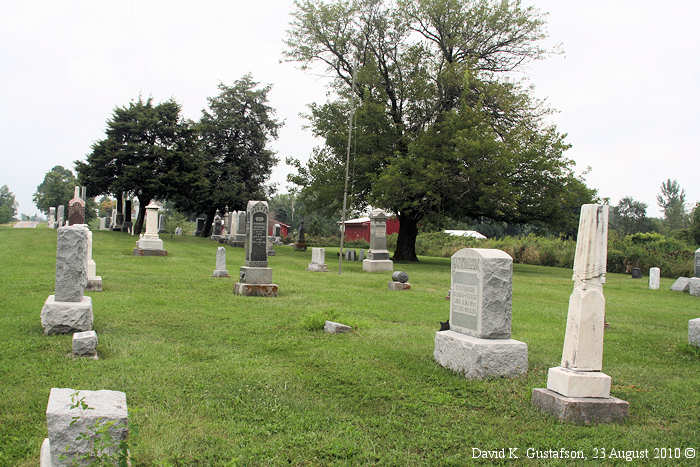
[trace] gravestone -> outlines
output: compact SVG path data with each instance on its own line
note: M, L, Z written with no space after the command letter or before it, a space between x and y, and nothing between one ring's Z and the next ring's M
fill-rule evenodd
M63 205L59 205L57 209L57 215L56 228L63 227L65 222L64 213L64 207Z
M98 459L92 457L100 439L101 456L115 458L119 455L122 442L126 442L128 435L128 411L125 393L117 391L105 390L93 391L64 388L51 388L46 413L48 436L43 442L40 452L40 466L98 465Z
M492 376L513 377L527 373L528 345L511 338L512 292L512 258L502 250L490 249L464 248L455 253L451 259L450 329L436 332L434 358L441 365L463 374L468 378L482 378Z
M102 280L101 276L96 276L96 264L92 257L92 232L88 230L87 233L87 249L86 253L87 267L87 281L86 290L93 291L102 291Z
M234 226L232 235L230 237L229 241L229 245L236 247L245 247L246 241L246 234L247 230L246 219L247 211L239 211L234 215L233 222Z
M364 249L360 249L359 252L359 261L362 262L364 261L365 257L365 253Z
M368 272L385 272L393 270L393 263L389 258L389 253L387 249L386 228L386 215L383 211L376 209L370 214L370 248L368 252L367 259L363 259L363 271Z
M113 224L112 229L114 231L121 231L124 221L124 201L123 192L116 196L116 213Z
M196 218L196 229L194 235L197 236L201 236L205 229L206 218Z
M174 233L175 233L176 236L182 236L183 234L183 229L179 226L177 226Z
M102 231L107 230L106 223L106 218L104 217L100 217L99 220L99 230Z
M334 334L350 332L352 331L352 327L344 324L330 321L326 320L324 324L324 331L331 334Z
M276 252L274 248L274 237L268 235L267 240L267 244L268 256L276 256Z
M634 279L638 279L642 278L642 273L640 268L636 267L635 267L631 269L631 277Z
M700 348L700 318L699 318L689 320L688 325L688 338L689 344Z
M298 232L297 242L294 243L294 250L297 251L306 251L307 247L305 240L305 236L304 223L302 220L299 227Z
M561 420L584 424L620 421L627 416L629 404L625 401L610 396L611 378L602 372L605 302L603 291L603 280L605 276L607 253L608 205L587 204L582 206L580 218L573 270L574 289L570 297L561 366L548 369L547 388L533 388L532 403L538 408L555 416Z
M399 291L402 290L408 290L411 288L411 284L408 281L408 274L403 271L395 271L392 275L392 281L389 281L388 286L389 290Z
M92 331L77 332L73 334L72 343L72 352L73 356L82 357L89 357L97 360L98 358L96 349L98 342L98 338L96 333L93 329Z
M693 296L700 297L700 278L694 277L689 279L688 284L688 290L689 294Z
M76 225L85 224L85 201L82 200L79 195L79 191L80 187L76 186L73 199L70 200L68 204L68 221L69 225Z
M127 198L124 202L124 210L122 227L121 228L122 232L127 232L132 233L132 200Z
M216 254L216 267L212 275L214 277L230 277L229 273L226 266L226 247L218 247Z
M674 282L671 287L671 291L686 292L690 291L689 290L689 278L685 277L679 277Z
M158 219L158 233L165 233L166 231L166 222L165 215L163 214L159 214Z
M85 225L78 225L59 227L57 236L55 295L49 295L41 311L41 322L44 334L62 334L78 331L87 331L92 329L93 317L91 297L84 296L84 290L87 283L87 236L88 230Z
M81 186L80 195L81 199L86 202L87 201L86 188L85 186Z
M649 289L656 290L658 290L660 286L660 268L656 267L652 267L649 271Z
M325 262L325 248L312 247L312 259L310 264L308 265L307 270L313 272L328 272L328 268Z
M152 200L146 208L146 220L145 218L146 229L145 234L140 234L139 239L136 243L136 247L133 251L133 255L140 256L167 256L167 251L163 247L163 241L159 238L158 231L158 211L160 207Z
M47 223L49 228L54 229L56 228L56 208L54 207L50 207L49 210L48 221Z
M222 218L218 209L217 208L212 224L212 233L210 239L218 241L224 238L224 222Z
M233 213L228 211L228 207L227 205L226 210L224 217L224 234L227 238L231 236L232 231L233 217Z
M694 258L694 276L696 277L700 277L700 248L699 248L695 251Z
M234 286L234 291L236 295L272 297L278 295L278 285L272 282L272 269L268 267L267 254L267 231L269 211L267 201L248 201L245 218L247 222L245 240L245 266L240 267L240 279Z
M115 227L117 215L117 211L116 208L113 208L111 212L110 222L110 226L108 226L112 229Z

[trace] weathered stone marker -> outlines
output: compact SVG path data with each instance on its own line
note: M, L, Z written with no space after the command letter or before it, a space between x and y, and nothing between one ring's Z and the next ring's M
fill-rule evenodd
M46 413L48 436L41 445L40 466L91 465L98 460L93 457L94 443L100 435L96 433L103 427L110 427L104 432L109 439L101 441L102 455L118 457L121 443L128 439L128 411L125 393L117 391L105 390L93 391L64 388L51 388Z
M411 284L408 281L408 274L403 271L395 271L392 275L392 281L388 281L388 286L389 290L393 290L397 291L404 290L408 290L411 288Z
M330 321L326 320L324 324L324 331L331 334L334 334L350 332L352 331L352 327L344 324Z
M308 271L317 272L328 272L328 268L325 262L325 248L312 247L312 259L310 263L307 268Z
M700 278L694 277L695 278L690 278L688 282L688 290L689 294L693 296L700 297Z
M204 230L205 226L206 220L205 218L197 218L196 221L196 229L194 235L196 236L200 236Z
M689 344L700 348L700 318L699 318L689 320L688 327L688 338Z
M246 211L239 211L234 214L233 218L232 233L229 239L229 245L236 247L245 247L247 227L246 222Z
M146 230L145 234L140 234L139 240L136 243L136 247L133 251L133 255L142 256L167 256L167 250L163 249L163 241L159 238L158 231L158 214L159 206L152 201L146 207L146 217L145 222L146 226Z
M41 323L45 334L61 334L79 331L87 331L92 329L93 317L91 297L83 296L84 289L87 284L87 228L83 225L59 227L57 234L56 274L55 289L55 294L49 296L45 302L41 312Z
M629 404L625 401L610 396L611 378L602 372L603 339L604 333L605 299L603 295L603 284L606 271L608 216L608 205L582 205L581 211L573 273L574 289L570 297L561 366L548 369L547 388L533 388L532 402L535 406L566 421L585 424L618 421L627 417Z
M221 216L219 211L217 208L212 224L212 231L210 239L217 241L222 240L225 236L224 228L225 230L224 220Z
M216 267L212 275L214 277L230 277L229 273L226 266L226 251L225 247L218 247L216 254Z
M685 277L679 277L674 282L671 287L671 291L686 292L690 291L689 290L689 278Z
M511 339L512 289L512 258L502 250L465 248L455 253L451 259L450 330L436 332L434 358L441 365L463 374L468 378L481 378L489 376L518 376L527 372L527 343Z
M656 267L652 267L649 271L649 289L656 290L660 289L660 268Z
M694 276L698 278L700 278L700 248L699 248L695 251L694 258Z
M56 228L63 227L65 222L64 215L64 207L63 205L59 205L57 211L57 219Z
M634 279L638 279L642 278L642 274L641 269L637 267L633 267L631 270L631 277Z
M48 221L47 223L49 228L54 229L56 228L56 208L54 207L50 207L49 210Z
M376 209L370 214L370 248L368 252L367 259L363 260L363 271L368 272L385 272L393 270L393 263L389 258L389 253L387 249L386 228L386 223L387 219L386 215L382 210Z
M267 252L268 205L266 201L248 201L245 219L247 223L245 241L245 266L240 267L240 280L234 284L234 294L239 295L272 297L278 295L278 285L272 282L272 269L268 267Z
M80 196L80 187L76 186L74 192L74 197L69 201L68 206L68 219L69 225L74 225L85 224L85 202Z
M92 232L88 230L87 233L87 249L86 253L87 263L87 279L86 290L93 291L102 291L102 280L101 276L96 276L96 264L92 257Z
M73 334L72 343L72 350L73 356L82 357L89 357L98 360L96 348L98 343L98 338L96 333L93 329L92 331L77 332Z

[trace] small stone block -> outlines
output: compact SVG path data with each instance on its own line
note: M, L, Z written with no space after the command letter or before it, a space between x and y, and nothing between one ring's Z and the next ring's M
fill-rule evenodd
M72 351L74 356L96 357L97 354L96 349L98 342L98 338L96 332L94 330L90 331L78 332L73 334L72 343Z
M324 327L324 331L332 334L350 332L352 331L352 327L340 323L329 321L325 321Z
M561 367L553 367L548 370L547 389L554 391L567 397L587 397L606 398L610 397L611 377L601 372L595 371L588 372L576 371Z
M64 334L91 330L93 325L92 299L88 296L83 296L80 302L57 302L54 295L50 295L45 302L41 312L41 323L45 335L60 334Z
M672 284L671 289L671 291L686 292L690 291L689 290L689 278L685 277L680 277L676 279L676 281Z
M93 279L88 279L87 282L86 291L100 292L103 291L102 284L102 280L101 276L97 276Z
M374 260L366 259L362 261L363 272L389 272L393 271L393 260Z
M240 282L248 284L272 284L272 269L267 267L257 267L242 266L240 269Z
M328 272L328 268L326 264L309 263L307 270L313 272Z
M214 270L212 276L213 277L221 278L222 277L226 278L231 276L227 270Z
M585 398L567 397L545 388L533 388L531 403L537 408L558 418L559 420L584 425L603 423L622 422L628 416L629 402L613 397L605 398Z
M688 336L689 344L695 346L700 347L700 317L695 319L689 320L688 325Z
M393 281L389 281L388 284L388 289L393 291L408 290L412 287L411 286L410 283L406 282L407 283Z
M254 284L237 282L234 286L234 295L250 296L273 297L278 297L278 284Z
M695 278L695 277L689 279L689 285L688 290L689 294L693 296L700 297L700 278Z
M526 343L511 339L483 339L463 334L450 330L436 332L435 341L434 357L439 365L464 374L466 378L475 379L496 376L512 377L522 375L527 372L528 360L528 352Z
M133 251L133 255L136 256L167 256L167 250L156 250L146 249L134 248Z
M106 423L112 424L107 433L110 438L103 448L103 454L114 455L118 453L120 442L126 440L128 436L128 413L125 393L107 390L91 391L77 390L66 388L51 388L46 414L51 461L50 465L57 466L72 465L77 462L83 464L80 458L87 455L89 457L95 436L95 429ZM81 400L90 409L84 409L79 405Z

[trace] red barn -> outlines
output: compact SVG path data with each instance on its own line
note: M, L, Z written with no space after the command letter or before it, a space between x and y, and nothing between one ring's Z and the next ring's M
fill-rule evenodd
M345 221L345 241L351 241L363 239L368 242L370 241L370 217L363 217L361 218L353 219ZM386 226L387 235L399 232L400 228L399 220L395 216L387 219Z
M268 220L268 236L274 236L274 225L279 223L281 232L281 237L288 237L290 225L284 223L273 218L269 217Z

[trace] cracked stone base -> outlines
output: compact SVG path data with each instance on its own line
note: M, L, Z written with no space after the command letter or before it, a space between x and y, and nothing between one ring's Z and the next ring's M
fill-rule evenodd
M581 397L567 397L545 388L534 388L531 401L534 406L543 411L556 417L562 421L585 425L600 423L622 422L628 416L629 402L613 397L603 398Z
M362 263L362 267L364 272L389 272L393 271L393 260L375 260L365 259Z
M316 272L328 272L328 268L326 264L324 264L310 263L307 268L307 271Z
M454 331L436 331L435 340L434 357L437 363L444 367L463 374L467 378L483 378L493 376L515 377L526 373L528 364L528 352L526 343L511 339L483 339L458 333Z
M234 286L234 294L238 295L247 296L276 297L278 296L278 284L254 284L237 282Z
M411 287L410 283L403 283L395 281L392 281L388 282L388 289L394 291L407 290L411 289Z
M90 296L84 296L80 302L60 302L55 300L55 295L50 295L45 302L41 312L41 323L45 335L73 333L92 330L93 322L92 301Z
M103 291L102 286L102 280L101 276L97 276L93 279L88 279L85 291L94 291L99 292Z
M138 248L134 248L133 251L133 255L136 256L167 256L167 250L142 249Z

